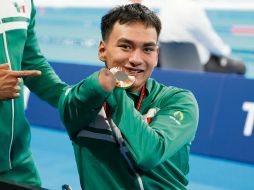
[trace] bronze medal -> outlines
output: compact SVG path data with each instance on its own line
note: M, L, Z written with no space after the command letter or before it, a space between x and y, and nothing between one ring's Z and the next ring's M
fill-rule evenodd
M129 75L128 74L123 68L119 67L114 67L110 69L110 72L115 76L116 80L116 87L125 88L129 88L135 81L135 76Z

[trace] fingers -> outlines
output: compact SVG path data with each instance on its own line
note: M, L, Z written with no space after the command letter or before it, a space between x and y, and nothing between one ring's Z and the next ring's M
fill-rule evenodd
M17 98L20 96L20 92L21 88L19 84L20 80L21 79L17 79L14 85L10 85L10 84L0 87L0 100L6 100L10 99Z
M41 71L37 70L25 70L21 71L12 71L12 75L16 77L24 77L33 76L37 76L41 75Z
M20 86L21 78L16 78L15 85L14 86L10 86L9 89L9 94L10 92L9 98L16 98L20 96L20 92L21 88Z
M19 94L21 88L20 87L19 85L18 85L14 87L13 96L13 98L16 98L20 96L20 92Z
M9 64L0 64L0 71L1 69L4 70L9 70L10 68Z
M0 64L0 100L4 100L9 99L16 98L20 96L20 83L22 79L22 77L36 76L41 75L41 71L37 70L32 70L14 71L10 70L10 66L7 64Z
M99 82L105 91L110 92L115 88L116 80L114 76L108 69L104 68L100 70L99 77Z
M41 71L37 70L28 70L18 71L14 71L10 70L10 68L9 64L0 64L0 70L9 70L10 74L13 76L18 78L19 77L24 77L33 76L37 76L41 75Z

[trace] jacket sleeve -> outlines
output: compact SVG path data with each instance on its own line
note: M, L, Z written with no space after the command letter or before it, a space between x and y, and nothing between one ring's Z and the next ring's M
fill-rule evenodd
M99 83L98 78L98 71L76 85L70 88L64 93L62 95L60 99L59 104L60 115L63 122L71 139L74 139L79 131L93 121L102 107L106 98L110 94L104 90Z
M31 91L35 93L41 98L49 103L54 106L57 107L60 96L64 89L67 85L59 79L59 78L49 64L46 59L41 53L38 43L35 31L35 15L36 13L34 5L32 0L32 6L31 17L27 33L27 38L23 53L21 70L40 70L43 74L40 76L30 77L24 78L24 83Z
M144 170L148 170L153 168L168 159L184 146L185 144L189 144L193 139L195 134L198 122L198 107L194 97L190 92L184 91L178 92L170 96L165 95L164 97L160 102L160 109L154 117L152 122L149 124L143 119L141 114L135 109L133 104L126 94L124 90L115 89L114 93L114 97L110 97L108 100L108 104L113 105L111 104L117 105L112 116L113 120L124 136L126 146L127 146L134 161L138 167ZM178 116L174 113L179 113L179 110L182 114Z

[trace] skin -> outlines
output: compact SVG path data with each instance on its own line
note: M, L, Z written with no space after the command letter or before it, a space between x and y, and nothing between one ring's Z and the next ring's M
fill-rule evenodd
M120 25L117 21L113 27L112 31L108 38L104 41L101 41L99 47L99 60L104 61L109 69L113 67L121 67L125 70L131 75L135 76L136 79L134 83L128 90L134 92L139 91L146 82L157 65L158 61L159 48L157 44L158 36L155 28L146 26L141 22L136 22ZM112 91L115 86L115 80L113 75L102 69L99 75L99 81L103 88L107 91ZM108 73L106 77L104 77L104 73Z
M0 100L4 100L16 98L20 96L20 92L19 94L20 88L20 83L21 79L19 78L23 77L36 76L41 75L41 71L36 70L32 70L14 71L10 70L10 68L8 64L0 64Z

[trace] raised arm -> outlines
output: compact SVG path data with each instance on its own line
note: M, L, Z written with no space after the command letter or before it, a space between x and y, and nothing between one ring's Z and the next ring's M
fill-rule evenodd
M74 138L78 131L87 126L90 122L94 120L103 105L104 101L109 95L112 90L115 86L115 80L114 78L108 69L103 68L100 71L93 74L76 85L68 89L61 97L59 103L59 107L61 118L64 123L71 138Z
M196 101L193 95L187 91L182 91L169 95L165 94L164 98L160 102L158 110L150 124L148 124L141 114L136 110L133 104L124 91L119 89L114 89L114 98L110 98L109 104L117 105L113 115L113 119L115 123L119 128L123 135L127 146L136 165L144 170L148 170L158 165L168 159L185 145L190 143L193 139L196 131L198 120L198 109ZM147 104L152 104L153 102L143 102ZM181 115L176 115L177 112Z

